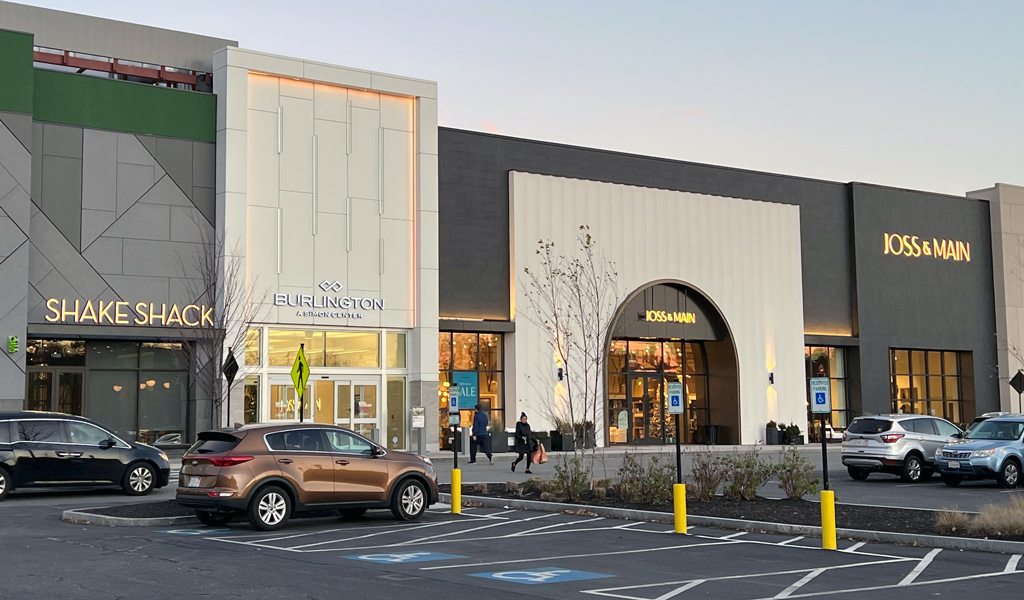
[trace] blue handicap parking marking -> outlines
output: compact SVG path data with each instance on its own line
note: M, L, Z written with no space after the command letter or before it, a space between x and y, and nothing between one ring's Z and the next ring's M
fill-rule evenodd
M532 569L471 574L471 576L529 585L555 583L613 577L612 575L550 567Z
M232 530L226 529L177 529L173 530L164 530L159 532L162 533L175 535L198 536L219 535L232 533Z
M343 556L343 558L386 564L396 564L418 562L437 561L441 560L467 558L463 556L432 552L400 552L396 553L368 554Z

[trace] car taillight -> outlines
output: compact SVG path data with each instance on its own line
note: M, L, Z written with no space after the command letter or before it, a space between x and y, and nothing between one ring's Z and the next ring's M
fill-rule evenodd
M897 434L884 434L880 436L883 442L890 444L896 442L904 436L904 434L900 434L896 433Z
M209 459L212 465L218 467L226 467L233 466L253 460L254 456L231 456L227 457L223 457L211 458Z

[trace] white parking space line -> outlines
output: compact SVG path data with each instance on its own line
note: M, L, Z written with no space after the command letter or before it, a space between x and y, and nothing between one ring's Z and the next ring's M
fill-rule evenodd
M855 553L860 548L866 545L866 542L858 542L845 549L839 550L842 552L851 553Z
M405 543L410 544L414 544L452 535L456 535L465 534L485 529L521 522L531 521L556 516L556 513L547 513L541 515L519 520L508 520L472 528L459 530L412 540Z
M674 546L603 552L571 555L561 555L545 557L531 557L498 561L484 562L478 562L428 567L421 567L421 571L442 570L465 568L472 568L508 564L527 563L584 558L659 552L701 547L736 544L741 542L735 541L726 541L722 542L713 542L679 545Z
M356 540L385 535L402 531L411 531L434 527L452 522L446 521L444 522L424 524L412 527L381 532L373 532L358 536L339 539L335 539L296 546L291 546L290 549L301 549Z
M704 583L704 579L698 579L686 584L656 598L655 600L668 600L675 597L684 592Z
M939 549L934 549L927 554L920 562L898 585L901 586L905 586L914 582L917 578L930 564L934 559L943 550Z
M869 587L824 591L794 595L789 597L795 599L822 596L828 596L849 593L856 593L887 590L903 587L919 587L933 585L937 585L1003 576L1019 575L1019 572L1010 573L998 572L992 572L944 579L915 582L906 585L898 584L874 586ZM770 599L759 599L762 600L772 600Z
M780 542L779 542L775 545L782 546L788 545L790 544L804 539L804 536L797 536L797 537Z
M807 574L802 578L775 596L774 599L788 598L795 592L808 583L829 569L825 568L819 568Z
M739 532L735 533L719 537L718 539L722 539L724 540L728 539L732 539L747 535L747 532Z
M604 520L604 517L598 517L569 523L558 523L540 527L520 532L514 532L506 535L503 537L529 536L539 531L571 526L576 524L580 524L603 520ZM609 528L600 528L604 530ZM581 530L572 530L575 531L583 531Z
M640 597L613 593L615 592L630 591L665 586L687 584L698 580L689 579L673 581L588 590L581 590L581 593L620 598L627 600L651 600L647 597ZM787 575L809 574L819 568L808 568L783 571L776 571L702 578L701 582L723 581ZM836 570L913 561L920 560L906 557L886 560L870 561L825 567L824 570ZM749 543L744 541L737 541L737 543ZM800 596L789 596L794 598ZM827 594L833 592L823 592Z
M1020 561L1023 556L1019 554L1015 554L1008 561L1003 573L1011 573L1015 572Z

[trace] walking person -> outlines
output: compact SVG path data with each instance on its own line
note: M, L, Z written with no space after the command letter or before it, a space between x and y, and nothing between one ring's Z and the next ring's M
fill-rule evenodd
M483 409L482 404L476 404L475 411L471 433L470 448L470 465L475 463L478 448L482 449L491 464L493 464L493 456L490 449L488 427L488 418Z
M520 417L515 429L515 444L514 449L518 453L518 457L512 462L511 469L514 473L519 462L526 458L527 466L525 473L532 474L530 467L532 466L532 454L536 441L531 428L528 422L527 416L524 411Z

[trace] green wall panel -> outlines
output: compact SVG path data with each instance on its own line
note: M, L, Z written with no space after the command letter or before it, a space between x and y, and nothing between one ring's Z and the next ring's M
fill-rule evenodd
M33 36L30 34L0 30L0 110L24 113L31 113L33 109Z
M37 69L34 75L34 120L94 128L212 142L216 142L216 97L211 94L172 89L109 79Z

